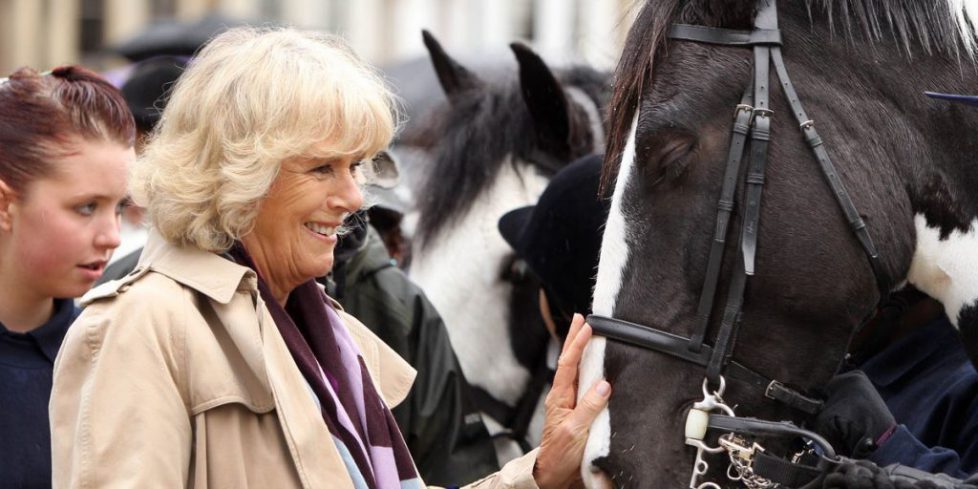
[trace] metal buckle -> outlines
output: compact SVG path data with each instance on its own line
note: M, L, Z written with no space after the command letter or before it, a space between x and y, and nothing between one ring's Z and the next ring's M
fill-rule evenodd
M782 383L776 380L772 380L768 385L765 390L764 396L772 400L777 400L773 393L775 389L780 389L784 387Z
M770 117L774 115L774 111L769 109L754 108L753 113L754 117Z
M719 445L732 455L748 463L748 467L752 464L755 453L765 451L756 441L751 446L747 446L747 441L739 436L731 434L725 436L719 437Z
M814 121L810 119L800 124L800 129L804 131L814 126Z
M743 111L750 113L754 111L754 107L750 105L746 104L737 104L733 115L735 120L742 110Z

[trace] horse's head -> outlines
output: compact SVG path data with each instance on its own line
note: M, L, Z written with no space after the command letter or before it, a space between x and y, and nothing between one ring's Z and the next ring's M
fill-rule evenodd
M956 203L967 202L968 187L949 181L964 161L960 151L976 152L975 116L930 101L921 93L929 88L963 93L974 89L974 68L969 59L973 33L960 2L904 2L899 5L869 0L823 0L778 3L784 65L799 95L789 104L784 81L769 56L767 78L756 76L758 48L718 45L696 29L673 31L674 23L752 31L762 1L648 1L631 30L616 75L605 170L609 189L613 189L612 208L604 235L593 310L598 314L659 328L684 337L696 336L699 324L706 324L706 345L714 344L725 314L740 328L728 344L734 362L813 397L839 367L850 335L888 289L906 281L916 247L914 214L927 212L921 176L939 184ZM583 368L581 386L604 373L615 387L610 406L593 427L583 472L590 481L589 465L603 469L617 486L678 487L689 480L694 450L684 445L683 427L689 406L703 397L704 366L599 337L590 344ZM739 415L802 422L807 414L767 398L764 387L727 378L726 401ZM824 148L853 204L850 215L806 140L816 127ZM713 307L704 314L701 305L714 240L726 235ZM733 209L726 234L717 225L725 180L732 181ZM740 162L734 125L754 124ZM742 308L735 276L746 267L754 273L745 280ZM859 215L876 246L869 246L850 228L859 226ZM760 197L759 221L751 220L751 196ZM754 170L758 151L766 154L763 178ZM796 121L798 99L807 111L808 120ZM747 244L752 230L757 230L756 255ZM735 153L739 164L731 180L728 162ZM878 251L876 274L866 250ZM759 119L770 126L770 140L766 142ZM769 106L758 103L758 87L769 99ZM734 111L746 99L750 108ZM964 181L975 183L972 169ZM969 212L978 210L971 196Z
M448 103L435 115L430 131L432 161L417 195L419 211L411 273L444 317L465 374L470 382L512 407L520 398L533 370L544 356L548 336L538 313L538 290L514 264L513 253L496 228L499 218L508 211L534 203L553 174L574 159L603 149L605 133L601 117L610 91L607 76L585 66L552 71L539 56L522 44L512 45L519 71L500 81L485 80L455 61L428 32L423 36Z

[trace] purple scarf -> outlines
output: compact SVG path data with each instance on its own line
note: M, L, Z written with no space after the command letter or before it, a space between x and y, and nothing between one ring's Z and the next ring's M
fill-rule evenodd
M326 425L333 438L357 489L396 489L422 487L409 451L390 411L376 391L359 350L323 291L313 279L292 290L284 308L278 304L264 280L258 275L259 291L294 360L316 396ZM256 271L248 253L239 244L229 252L235 261Z

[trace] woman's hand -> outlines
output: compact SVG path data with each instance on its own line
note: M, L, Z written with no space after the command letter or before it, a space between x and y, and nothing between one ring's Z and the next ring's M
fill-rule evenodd
M585 347L591 336L591 329L580 314L575 314L558 363L553 385L546 399L546 420L541 443L534 469L534 478L541 489L562 489L582 487L580 467L590 426L600 411L607 405L611 390L610 384L602 380L593 385L579 403L577 402L578 380L578 368Z

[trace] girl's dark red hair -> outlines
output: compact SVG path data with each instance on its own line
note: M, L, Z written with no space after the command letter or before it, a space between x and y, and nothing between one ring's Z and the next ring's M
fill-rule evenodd
M79 138L91 141L108 141L131 147L136 134L133 118L120 92L100 76L80 66L71 65L59 67L46 74L41 74L30 68L22 68L0 83L0 178L17 192L34 180L49 175L54 169L53 160L74 152L74 144Z

